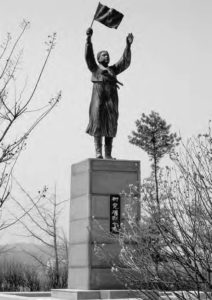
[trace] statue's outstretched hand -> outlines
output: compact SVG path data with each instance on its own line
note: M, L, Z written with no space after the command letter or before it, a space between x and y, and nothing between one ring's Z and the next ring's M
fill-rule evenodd
M126 41L128 45L131 45L133 42L134 37L132 33L129 33L127 36Z
M86 35L89 37L91 37L93 33L93 29L90 27L89 27L86 32Z

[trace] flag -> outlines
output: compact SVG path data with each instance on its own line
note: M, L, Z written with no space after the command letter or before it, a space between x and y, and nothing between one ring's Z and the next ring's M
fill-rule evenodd
M108 27L117 29L124 15L116 10L108 7L99 3L95 14L93 19L103 24Z

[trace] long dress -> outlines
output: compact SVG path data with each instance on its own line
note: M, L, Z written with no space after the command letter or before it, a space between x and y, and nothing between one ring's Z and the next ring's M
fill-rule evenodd
M118 118L119 114L118 109L118 94L117 89L121 83L117 80L116 76L122 72L129 67L131 60L131 53L130 46L126 46L123 54L120 60L115 64L111 66L105 67L100 64L98 65L95 60L93 50L92 43L89 41L87 41L85 51L85 58L89 69L92 73L91 81L93 82L93 87L92 94L89 111L89 122L86 131L89 135L96 136L115 137L117 132Z

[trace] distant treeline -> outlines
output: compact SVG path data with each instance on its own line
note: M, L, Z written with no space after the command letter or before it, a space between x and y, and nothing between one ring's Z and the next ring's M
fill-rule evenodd
M59 280L57 280L57 286L55 286L55 278L54 261L48 255L48 253L45 248L38 248L37 245L25 243L18 243L5 246L0 246L0 291L48 291L52 288L67 288L68 266L66 262L60 262L59 275ZM36 256L42 258L42 261L46 262L45 264L41 264L32 257Z
M14 260L7 261L0 261L0 291L48 291L53 288L54 282L54 272L53 268L49 268L45 270L35 266L35 265L24 264L23 262L18 262ZM62 271L61 268L60 277L60 281L59 288L67 288L67 269L65 265Z

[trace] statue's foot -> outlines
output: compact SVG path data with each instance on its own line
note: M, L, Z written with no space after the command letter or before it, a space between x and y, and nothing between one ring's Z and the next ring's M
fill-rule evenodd
M105 156L105 159L111 160L115 160L117 159L111 156Z
M96 159L103 159L103 156L101 155L96 155Z

